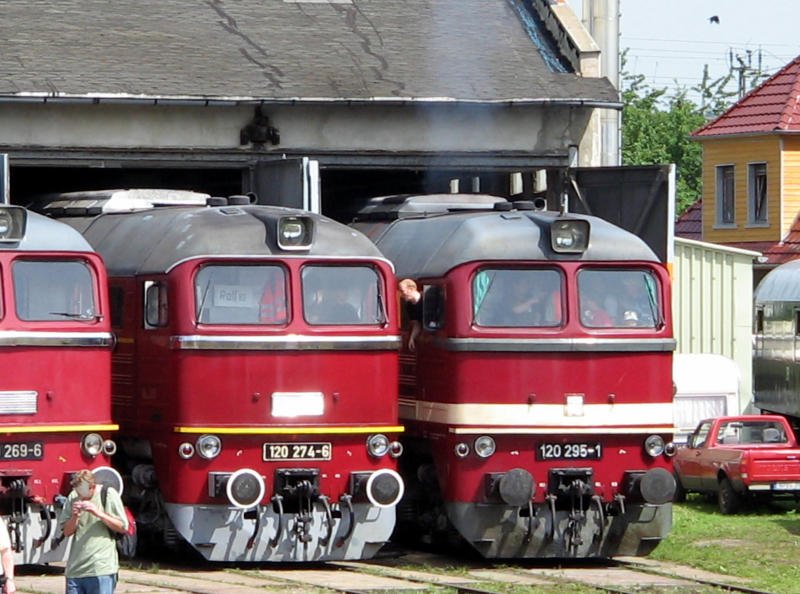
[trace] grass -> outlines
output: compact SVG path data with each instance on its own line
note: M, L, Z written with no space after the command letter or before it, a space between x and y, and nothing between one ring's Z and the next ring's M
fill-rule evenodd
M717 573L749 579L750 587L778 593L794 594L800 587L800 512L798 503L790 500L762 503L748 507L735 515L721 515L717 506L699 495L690 495L685 503L673 505L673 526L669 537L657 547L650 558L682 564Z

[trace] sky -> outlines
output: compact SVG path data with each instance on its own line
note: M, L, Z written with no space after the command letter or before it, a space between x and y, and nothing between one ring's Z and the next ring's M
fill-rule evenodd
M795 0L619 0L620 18L620 51L628 48L626 70L643 75L650 86L672 90L691 87L701 82L704 64L708 65L712 79L728 73L732 65L740 69L749 80L758 69L772 75L800 54L800 35L797 30L800 19L800 2ZM583 0L568 0L568 4L581 17ZM710 22L716 16L719 22Z

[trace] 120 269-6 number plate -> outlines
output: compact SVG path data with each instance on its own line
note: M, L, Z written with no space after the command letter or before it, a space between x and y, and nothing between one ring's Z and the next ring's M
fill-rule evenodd
M536 448L536 460L600 460L602 456L602 447L600 443L566 443L542 442Z
M330 460L332 453L331 442L303 442L301 443L265 443L263 446L263 457L264 461L298 460Z
M44 446L42 442L34 441L27 441L29 442L0 443L0 460L39 460L43 459Z

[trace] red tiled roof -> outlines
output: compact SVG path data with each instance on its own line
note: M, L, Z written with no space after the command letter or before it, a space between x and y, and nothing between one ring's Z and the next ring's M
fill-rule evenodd
M762 264L771 265L778 265L795 259L800 258L800 214L795 219L789 231L781 241L777 242L745 242L725 243L725 245L738 248L761 252L763 257L767 260L759 262Z
M675 222L674 233L678 237L700 241L702 240L702 200L698 200L682 213Z
M800 55L778 72L749 93L720 116L695 131L692 136L696 138L733 134L745 134L779 132L800 132Z

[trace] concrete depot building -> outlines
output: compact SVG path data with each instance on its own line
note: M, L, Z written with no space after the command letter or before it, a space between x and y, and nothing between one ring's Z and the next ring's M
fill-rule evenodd
M603 158L602 114L616 114L621 106L616 88L600 71L600 50L565 3L542 0L409 0L401 3L360 0L169 0L117 3L104 0L4 0L0 34L0 151L9 155L11 203L26 204L37 194L118 187L162 187L199 190L218 195L254 192L260 202L305 207L345 220L370 196L400 192L474 190L527 198L542 190L549 173L568 164L588 166L615 164Z

